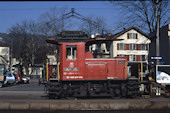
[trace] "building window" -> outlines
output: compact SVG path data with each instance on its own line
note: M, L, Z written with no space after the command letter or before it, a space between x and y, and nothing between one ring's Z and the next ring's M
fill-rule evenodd
M130 50L136 50L136 44L130 44Z
M143 62L144 61L146 60L145 55L140 56L143 58L141 58Z
M142 50L146 50L146 44L142 44Z
M121 54L118 56L123 57L125 56Z
M67 46L67 56L66 56L68 60L75 60L77 57L77 50L76 46Z
M136 39L136 33L129 33L130 37L128 38L132 39Z
M121 43L119 45L119 50L124 50L124 45L125 44Z
M133 55L133 61L136 61L136 55Z
M136 55L129 55L129 61L136 61Z
M129 55L129 61L133 61L133 55Z

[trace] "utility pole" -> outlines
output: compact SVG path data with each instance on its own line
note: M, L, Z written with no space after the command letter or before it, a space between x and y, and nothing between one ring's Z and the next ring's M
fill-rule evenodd
M8 71L12 72L12 63L13 65L12 60L12 53L13 49L12 51L13 45L13 41L11 37L9 38L11 38L10 42L11 40L10 45L10 70Z
M158 13L159 8L158 10L158 5L160 1L161 0L157 0L155 1L156 11L155 10L156 18L156 56L160 56L160 49L159 36L159 24L160 26L159 21L160 15ZM156 61L157 66L158 65L160 64L160 60L158 58Z

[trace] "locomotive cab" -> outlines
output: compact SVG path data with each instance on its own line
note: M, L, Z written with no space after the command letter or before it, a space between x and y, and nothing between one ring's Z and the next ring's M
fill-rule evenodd
M85 67L84 69L85 63L85 44L84 42L80 42L76 43L74 42L72 43L62 43L60 46L60 80L83 80L85 77Z

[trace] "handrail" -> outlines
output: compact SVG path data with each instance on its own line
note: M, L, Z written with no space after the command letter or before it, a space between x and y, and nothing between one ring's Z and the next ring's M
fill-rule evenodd
M143 81L143 63L141 61L141 81Z
M48 60L46 63L46 78L48 82Z
M59 63L58 61L57 66L58 78L58 83L60 80L60 74L59 69L60 61Z

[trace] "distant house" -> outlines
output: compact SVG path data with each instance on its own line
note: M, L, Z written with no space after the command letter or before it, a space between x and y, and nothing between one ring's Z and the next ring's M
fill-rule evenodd
M146 34L137 28L135 27L131 27L127 29L126 29L119 33L115 35L115 38L120 39L124 39L121 41L113 41L113 56L116 57L127 57L128 62L143 61L147 61L148 59L149 49L149 45L151 42L147 34Z
M9 39L8 41L9 37L7 33L0 33L0 64L5 65L7 70L9 69L10 65L10 52Z
M128 62L129 68L129 72L131 75L129 76L139 76L140 72L140 66L141 62L145 63L145 65L148 61L149 49L149 45L151 42L151 41L148 36L148 35L143 32L136 27L131 27L129 28L124 30L118 33L113 37L119 39L124 39L120 41L113 41L113 57L126 57ZM146 70L146 69L147 68L143 69Z
M166 24L168 25L162 27L161 29L160 27L160 40L159 38L160 42L159 41L160 48L160 56L161 56L165 58L161 61L161 65L162 64L170 65L170 24ZM156 32L152 32L154 33L150 33L149 36L151 40L152 43L150 44L149 57L156 56ZM149 61L153 61L154 62L153 60L149 59Z
M8 70L10 63L10 48L6 43L5 45L4 41L2 37L0 37L0 65L5 65Z
M9 65L9 47L4 47L0 46L0 64L4 64Z
M129 62L133 62L148 61L149 47L149 43L150 45L151 41L148 36L148 35L143 32L137 28L135 27L131 27L129 28L124 30L114 35L111 35L109 38L124 39L120 41L113 41L112 46L112 47L110 46L109 50L106 45L108 44L102 43L101 45L93 44L90 48L90 50L94 50L99 48L101 49L100 51L106 54L109 54L110 51L110 56L108 57L126 57L128 61ZM95 38L102 38L102 37L101 35L97 37L97 35L96 34ZM103 37L107 38L108 37L103 36Z

